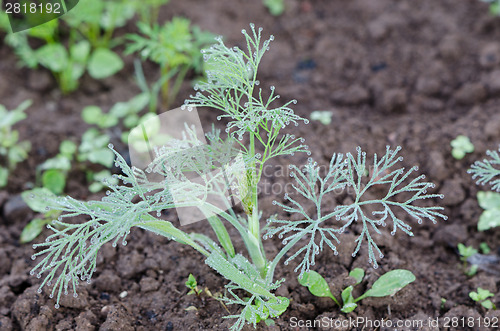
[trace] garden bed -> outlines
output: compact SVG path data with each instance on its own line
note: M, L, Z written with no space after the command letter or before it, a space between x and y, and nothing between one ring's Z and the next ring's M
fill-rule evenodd
M176 15L185 16L204 29L223 35L230 45L242 42L240 30L252 22L277 38L260 68L260 80L265 88L274 84L284 100L297 99L296 113L308 119L313 110L333 111L332 124L324 125L316 121L286 130L305 139L318 163L327 164L333 152L353 152L358 145L370 154L385 152L385 145L401 146L405 167L416 165L445 197L434 203L445 207L446 221L414 223L412 238L399 234L392 237L388 228L379 240L384 256L377 270L368 266L366 250L352 259L355 235L347 233L339 255L320 254L314 269L326 278L336 297L348 282L347 275L355 266L365 268L369 284L385 271L406 268L415 274L417 280L392 297L364 299L353 313L343 315L331 300L316 298L298 283L293 263L278 268L277 277L288 279L277 294L291 298L290 309L276 321L275 330L302 329L294 327L292 320L346 319L360 317L372 320L424 320L440 318L442 327L446 317L499 317L498 311L487 311L470 299L469 292L481 287L494 293L493 302L499 303L500 267L488 271L481 270L471 278L463 273L456 247L459 242L476 247L484 241L494 250L491 254L500 255L500 230L477 232L477 223L481 210L476 199L477 187L466 171L474 161L483 158L487 149L496 149L500 142L500 18L489 15L487 5L479 1L424 0L420 1L361 0L351 1L286 1L287 9L282 16L272 17L258 1L172 1L159 16L164 20ZM99 256L96 274L91 285L81 285L79 298L63 297L59 310L47 293L37 294L39 279L28 274L34 264L31 244L19 245L19 234L34 215L18 196L34 182L36 165L55 155L60 142L65 138L80 137L87 127L79 115L85 105L109 106L134 96L138 91L133 79L132 56L127 57L125 69L115 76L99 82L83 79L80 90L63 97L49 73L41 69L36 71L16 68L16 58L9 47L0 44L0 102L10 109L27 99L34 101L19 129L22 138L30 140L33 146L28 160L17 168L6 189L0 193L0 330L225 330L232 324L221 318L228 313L218 301L207 297L188 296L184 283L191 272L201 286L213 292L223 292L224 280L205 264L201 255L187 247L139 229L133 229L126 247L106 245ZM282 201L287 177L270 170L264 181L261 206L264 218L278 212L272 201ZM469 136L476 150L461 160L452 158L450 143L459 133ZM84 176L74 172L65 192L81 199L90 198ZM273 160L275 167L306 163L307 155L298 155ZM209 128L219 114L201 110L203 126ZM280 239L265 240L266 251L274 255L281 246ZM176 101L177 106L193 91L187 82ZM145 76L157 78L157 68L148 64ZM199 222L185 229L204 231L206 224ZM350 197L337 195L330 203L335 204ZM166 217L175 224L177 216L172 212ZM50 232L46 231L36 241L42 241Z

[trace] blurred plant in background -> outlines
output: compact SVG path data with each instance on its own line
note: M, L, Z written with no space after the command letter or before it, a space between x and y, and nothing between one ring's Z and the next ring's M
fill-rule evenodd
M32 101L28 100L21 103L15 110L7 110L6 107L0 104L0 188L5 187L7 184L10 172L13 171L18 163L23 161L27 158L31 145L29 141L19 141L19 132L13 129L13 126L26 118L25 110L31 105Z
M142 90L149 93L151 97L150 111L154 111L157 105L158 94L161 89L161 103L164 109L167 109L175 98L189 70L199 74L203 73L203 59L199 50L216 42L212 33L202 31L198 26L192 25L188 19L176 17L161 26L157 24L150 25L144 22L137 22L138 30L143 35L133 34L128 35L129 42L125 54L139 53L142 60L150 60L160 65L160 79L149 88L144 78L141 68L136 66L136 75Z

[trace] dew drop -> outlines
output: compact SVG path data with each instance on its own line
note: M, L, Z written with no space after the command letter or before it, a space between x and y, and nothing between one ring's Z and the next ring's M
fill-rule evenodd
M59 309L60 307L60 305L56 303L54 307L56 308L54 309Z
M109 143L108 146L108 148L113 149L114 147L112 143Z
M42 289L40 288L38 288L37 291L37 293L42 293Z

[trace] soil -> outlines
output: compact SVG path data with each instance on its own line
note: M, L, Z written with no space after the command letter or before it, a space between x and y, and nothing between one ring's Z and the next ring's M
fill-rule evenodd
M307 118L314 109L333 111L332 123L326 126L316 121L288 131L305 138L317 163L326 164L334 152L353 152L358 145L370 154L384 152L386 145L401 146L404 166L419 165L419 171L436 184L435 191L445 195L444 200L432 202L444 206L448 220L413 225L414 238L399 234L393 237L387 232L380 236L380 246L385 256L376 270L368 265L365 250L352 259L354 232L344 235L339 257L326 252L319 255L315 270L325 277L336 297L348 282L347 274L354 266L366 269L366 280L356 291L360 292L384 272L398 268L408 269L416 275L416 281L392 297L364 299L353 313L343 315L330 299L318 299L297 283L294 263L279 267L276 277L288 279L277 294L291 298L290 308L271 328L259 324L258 329L285 330L327 329L294 327L292 320L343 320L360 317L372 320L393 320L440 319L442 330L446 318L470 318L499 317L499 311L487 311L471 300L468 293L480 286L496 294L492 299L500 307L500 270L496 264L470 278L464 275L456 249L458 243L475 246L485 241L493 250L492 254L500 255L500 229L477 232L477 221L481 211L476 198L478 188L466 172L472 162L483 158L487 149L496 149L500 140L500 18L489 16L487 4L480 1L424 0L417 1L367 0L286 0L286 13L278 17L271 16L258 1L185 0L172 2L161 11L161 22L181 14L202 28L224 36L229 44L242 44L240 30L252 22L277 38L261 66L260 79L264 87L275 85L283 100L297 99L296 113ZM188 296L184 283L191 272L202 286L214 293L223 291L224 280L202 262L202 257L191 249L138 229L132 231L127 246L113 247L107 244L101 253L93 283L80 286L79 298L65 297L57 310L47 293L37 294L39 279L28 274L36 262L29 259L33 252L31 244L20 245L18 239L23 228L34 215L21 201L18 194L34 185L36 165L56 154L60 141L66 138L77 140L88 127L81 121L80 110L87 105L110 106L116 102L127 100L138 92L133 79L133 56L126 57L126 68L114 77L98 82L85 77L78 91L68 96L61 95L49 73L41 69L34 71L15 67L17 60L9 47L0 43L0 102L11 109L27 98L35 101L28 111L29 118L18 125L22 139L29 139L33 146L29 159L16 169L6 190L0 192L0 330L226 330L232 324L221 317L229 314L220 303L206 296ZM261 195L264 218L280 211L270 202L282 199L284 192L271 190L288 182L289 177L272 174L266 177ZM459 161L451 157L450 141L460 134L468 135L476 150ZM88 194L84 176L75 173L68 185L66 193L82 199L99 198ZM305 163L306 154L273 161L274 167ZM281 246L280 240L266 240L268 254L275 254ZM216 120L216 112L203 112L201 121L207 127ZM178 105L192 92L187 81L177 100ZM395 328L362 326L338 329L391 330ZM155 65L146 65L146 74L153 79L158 75ZM448 330L489 330L476 326L452 327ZM204 224L200 222L185 230L203 230ZM339 196L332 199L332 204L348 198ZM132 23L120 33L135 30ZM175 222L175 212L167 216ZM414 327L401 330L432 329ZM45 240L48 230L37 241Z

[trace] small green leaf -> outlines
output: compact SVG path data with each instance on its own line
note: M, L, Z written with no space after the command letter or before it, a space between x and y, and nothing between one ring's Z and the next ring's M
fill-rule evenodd
M477 291L479 299L480 300L484 300L490 297L492 297L495 295L488 290L478 287Z
M369 290L363 295L356 299L357 302L363 298L370 297L377 297L392 296L407 285L414 281L416 279L413 273L407 270L401 269L397 269L386 273L376 280L371 289Z
M68 63L68 54L65 48L62 44L57 43L55 44L47 44L37 49L35 52L39 63L53 72L61 72L67 67Z
M484 308L489 309L496 309L496 307L492 302L491 300L485 300L487 301L483 301L481 304Z
M192 290L196 288L197 284L197 282L194 276L190 273L188 277L188 279L185 283L186 287Z
M278 16L282 15L285 9L285 7L284 0L264 0L263 2L264 4L268 9L272 16Z
M342 307L341 311L345 313L349 313L353 311L354 311L357 306L357 304L353 302L351 303L346 304Z
M91 77L95 79L101 79L109 77L113 75L119 71L123 68L124 64L121 58L115 53L108 49L104 48L97 48L92 54L89 61L88 66L88 71Z
M45 170L56 169L65 171L69 171L71 168L71 160L65 155L60 154L55 157L47 160L43 163L38 166L38 170Z
M60 145L60 153L69 158L75 153L77 149L77 145L73 142L69 140L64 140Z
M284 313L287 309L289 305L290 301L288 298L279 296L271 299L268 301L268 305L275 311L273 312L269 312L270 317L277 317Z
M89 152L87 156L88 160L93 163L100 164L110 169L113 165L115 155L114 154L110 149L106 148L101 148L103 149L99 149Z
M324 125L328 125L332 123L331 122L333 114L331 111L313 111L310 116L311 120L320 122Z
M343 303L343 305L341 311L345 313L348 313L353 311L357 306L355 302L354 298L352 295L353 286L349 286L343 290L341 295Z
M66 176L64 172L60 170L56 169L51 169L44 172L42 176L42 182L44 187L48 189L55 194L58 195L63 193L66 183Z
M480 216L478 223L478 230L480 231L484 231L500 226L500 208L495 208L493 209L488 209L484 211L483 212Z
M44 219L36 218L29 222L23 230L20 236L20 242L24 244L30 242L36 238L42 231L44 227L47 223Z
M360 283L364 277L365 272L364 271L363 269L359 268L354 268L348 275L356 280L356 285Z
M45 188L36 188L31 190L25 191L20 195L24 201L33 211L41 213L45 213L47 212L46 208L48 205L46 201L47 198L55 197L55 194L48 189L44 187Z
M455 139L451 141L450 145L452 146L452 156L456 159L461 159L467 154L465 153L470 153L474 151L474 145L473 145L468 137L463 135L458 135Z
M100 191L104 188L104 185L99 182L94 182L89 185L89 191L93 193L96 193Z
M485 210L490 209L500 208L500 193L489 191L480 191L477 193L477 197L479 205Z
M489 254L491 251L491 249L486 242L481 242L479 246L480 249L483 254Z
M82 117L85 122L89 124L98 124L103 113L102 112L101 108L97 106L86 106L82 111Z
M332 295L330 291L329 287L326 281L320 274L312 270L304 273L301 279L299 276L298 280L300 284L308 288L311 293L312 294L319 297L331 297Z
M73 61L79 64L85 64L87 61L89 54L90 54L91 46L89 42L85 40L83 40L73 45L70 49L70 56Z

